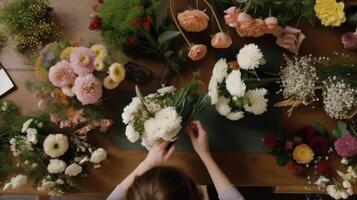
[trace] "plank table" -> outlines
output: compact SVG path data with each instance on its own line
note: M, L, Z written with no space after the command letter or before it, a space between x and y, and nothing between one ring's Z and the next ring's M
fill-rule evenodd
M220 151L222 152L213 152L213 156L234 184L238 186L264 186L273 188L276 192L285 193L309 193L304 188L307 182L306 178L294 176L284 167L277 166L274 156L264 153L241 153ZM69 194L93 195L108 195L118 183L129 174L146 155L146 151L138 150L119 150L116 145L115 134L124 134L113 132L107 138L97 141L109 152L109 159L103 163L103 168L90 171L90 176L82 181L84 187L83 191L70 191ZM73 38L79 33L85 42L100 42L100 35L96 32L87 29L92 12L91 7L96 0L62 0L50 2L59 18L59 22L63 28L66 38ZM21 107L21 111L25 113L38 110L37 101L33 94L26 91L24 84L26 80L35 78L33 67L27 63L27 58L8 48L1 52L0 59L17 86L17 90L9 95L5 99L11 100ZM304 22L301 27L307 37L303 43L300 51L302 55L310 53L317 56L330 56L335 51L357 55L343 48L339 36L346 30L327 28L317 26L312 28ZM283 119L283 129L287 135L295 130L300 126L315 122L319 122L325 125L331 131L335 124L321 109L321 105L317 105L316 109L302 106L296 109L290 119L285 113ZM178 152L174 153L168 164L181 168L199 184L210 184L211 180L198 156L193 152ZM191 78L194 70L201 69L203 83L207 86L215 59L211 48L207 56L200 62L189 62L187 71L183 74L172 78L170 82L178 87L188 82ZM234 46L239 47L246 43L253 42L264 45L274 45L275 38L268 36L264 36L258 39L240 38L237 34L232 32ZM47 199L46 194L37 192L33 184L29 184L21 189L4 191L0 190L0 194L27 194L38 195L42 199ZM155 73L159 73L163 66L161 61L143 58L135 61L139 64L152 69ZM198 38L206 38L202 42L209 45L210 41L209 32L218 31L211 27L202 35L194 34L190 35L193 41L198 41ZM133 83L124 82L116 92L125 89L133 89ZM184 9L187 0L179 0L176 7L178 11ZM123 62L128 59L119 54L114 56L116 61ZM339 166L339 160L332 156L333 165ZM110 100L110 102L121 101L119 98ZM309 192L317 192L315 187ZM6 0L0 0L1 5ZM147 88L153 87L150 83Z

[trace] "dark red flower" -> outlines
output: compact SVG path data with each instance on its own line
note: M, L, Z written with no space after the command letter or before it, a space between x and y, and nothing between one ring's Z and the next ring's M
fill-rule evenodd
M316 164L316 169L317 173L321 175L325 175L329 174L332 170L332 166L327 162L329 161L321 161Z
M98 4L96 4L92 6L92 9L94 12L98 12L99 8L100 5Z
M273 149L277 144L277 135L273 133L271 134L264 135L266 136L263 139L263 143L265 147L269 149Z
M104 0L97 0L97 1L99 4L103 4L104 2Z
M128 37L125 43L125 46L130 47L134 46L138 43L136 39L132 38L129 37L129 39Z
M292 174L297 175L301 175L305 173L306 172L306 168L305 167L291 162L291 163L288 164L288 169Z
M102 24L102 19L97 15L93 17L90 23L88 28L91 30L99 30Z
M132 20L132 24L134 27L138 27L141 23L141 20L136 18Z
M313 126L309 125L304 125L306 126L303 126L297 130L296 135L301 138L302 138L304 143L310 144L311 140L318 135L318 134Z
M151 22L152 22L153 19L152 16L148 15L147 17L146 15L146 21Z
M143 25L144 29L149 30L150 28L150 23L147 21L143 23Z
M325 138L321 136L315 136L311 141L309 145L311 147L315 154L320 155L327 155L328 153L329 147L328 140Z

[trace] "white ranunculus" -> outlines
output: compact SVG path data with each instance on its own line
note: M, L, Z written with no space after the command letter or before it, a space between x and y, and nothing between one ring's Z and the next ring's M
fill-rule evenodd
M245 110L248 112L250 112L256 115L260 115L265 112L266 112L267 108L267 103L268 101L269 100L264 97L267 93L267 90L264 88L258 88L260 89L249 90L246 92L245 97L247 97L249 101L249 104L244 105Z
M50 159L50 162L47 167L48 172L54 174L58 174L63 172L66 168L66 164L63 160L55 159Z
M181 128L182 117L179 115L174 107L167 107L163 109L156 113L155 118L156 123L159 128L158 132L156 132L157 137L162 138L167 140L171 140L176 136L178 132L177 129L181 129L182 127Z
M65 175L70 176L76 176L82 172L82 166L81 166L76 163L72 163L72 164L68 166L65 170Z
M92 154L90 160L93 164L94 163L98 164L103 161L107 158L107 153L103 148L99 148L95 150Z
M216 81L213 77L210 79L208 91L208 96L209 96L211 101L211 105L213 105L217 103L218 99L218 94L219 96L218 92L217 83Z
M244 116L244 112L232 112L226 115L227 119L234 121L237 121L243 118Z
M319 176L318 180L315 182L316 185L320 187L325 188L327 183L331 182L330 181L330 179L329 179L324 176Z
M131 123L126 126L125 134L130 142L134 143L135 142L139 139L139 135L140 136L138 132L136 131L135 130L132 124Z
M46 154L52 158L56 158L63 155L68 149L69 148L68 137L62 134L51 134L47 136L43 144L44 150Z
M344 188L347 188L345 189L352 187L352 185L348 180L344 180L342 184Z
M166 86L168 87L163 87L157 90L158 93L163 95L163 94L175 92L176 90L177 89L173 86Z
M215 106L215 107L218 113L224 116L228 115L231 111L231 109L228 104L228 100L225 97L221 96L218 99L218 100Z
M123 123L128 124L132 119L133 121L133 114L137 112L140 108L142 106L142 102L141 101L138 97L134 97L129 105L126 106L123 111L122 116Z
M226 87L229 93L233 96L241 97L244 96L246 90L246 86L244 82L241 79L241 72L238 70L233 70L228 76L226 80Z
M15 189L17 189L23 186L27 183L27 176L20 174L19 174L16 176L11 178L10 182L5 184L3 190L6 190L10 188Z
M213 70L212 74L212 78L216 80L217 83L222 83L224 79L227 75L228 65L226 61L226 59L221 58L216 62L214 67Z
M32 128L28 128L26 131L27 135L26 137L28 142L33 144L37 144L38 142L37 138L37 134L38 134L36 129Z
M23 124L21 132L23 133L27 132L26 131L29 127L33 121L33 119L28 119L27 121L23 123Z
M259 67L259 65L263 63L264 62L263 55L261 51L256 44L248 44L241 48L237 56L237 61L239 65L240 68L246 70L252 70Z

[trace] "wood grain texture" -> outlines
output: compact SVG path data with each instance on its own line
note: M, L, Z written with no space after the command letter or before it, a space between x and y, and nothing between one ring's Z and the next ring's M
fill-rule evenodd
M301 192L307 181L305 177L296 177L289 172L286 167L278 167L273 156L263 153L249 153L215 152L213 154L218 163L236 185L243 186L265 186L272 187L279 186L279 188L288 187L290 192ZM134 150L118 150L115 139L115 134L123 134L114 131L105 139L96 140L109 152L109 159L103 163L103 168L91 170L89 177L82 180L84 191L69 191L74 194L92 195L90 194L103 195L108 194L121 180L129 174L146 155L146 151ZM73 37L79 34L84 37L83 44L101 41L98 32L89 31L87 27L92 13L91 7L96 0L65 0L57 1L53 0L51 3L57 14L61 25L67 38ZM18 87L16 91L5 98L11 100L21 106L23 112L29 112L37 109L37 101L32 93L27 92L24 86L25 81L35 77L31 66L26 63L26 58L9 49L7 49L0 54L0 60L8 70ZM301 54L332 55L334 51L356 54L343 49L340 40L341 30L318 27L312 28L303 21L302 28L307 37L302 46ZM284 127L285 134L290 134L300 126L308 123L319 122L323 124L330 130L336 125L321 109L321 105L317 105L317 109L311 109L303 106L295 110L293 116L289 118L284 114ZM202 163L194 152L175 152L168 164L179 167L200 184L212 183L210 178ZM202 74L201 79L207 87L215 59L211 48L209 50L207 57L199 62L190 62L186 65L187 70L181 75L174 77L170 82L177 86L181 86L191 79L193 70L200 69ZM252 42L263 45L274 45L275 38L268 36L256 39L238 37L236 33L232 32L234 47L240 47L244 44ZM144 58L135 61L140 64L150 68L158 75L164 65L158 60ZM188 34L192 41L199 42L209 45L210 41L210 33L217 30L211 27L201 35L197 34ZM30 182L26 187L16 190L0 191L4 194L39 194ZM134 83L124 82L115 92L122 90L133 89ZM123 63L128 58L117 52L113 60ZM178 1L177 9L182 11L188 1ZM109 95L109 106L115 106L115 102L120 100ZM332 160L335 166L339 167L339 162L334 156ZM144 89L154 86L156 82L152 81ZM205 86L200 90L206 90ZM282 188L275 191L282 191Z

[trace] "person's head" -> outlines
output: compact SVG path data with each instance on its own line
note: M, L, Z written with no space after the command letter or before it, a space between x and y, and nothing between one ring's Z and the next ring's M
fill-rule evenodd
M199 200L203 199L202 194L193 180L178 169L173 167L162 166L158 166L151 169L146 172L142 175L135 178L133 183L127 192L126 197L127 200Z

